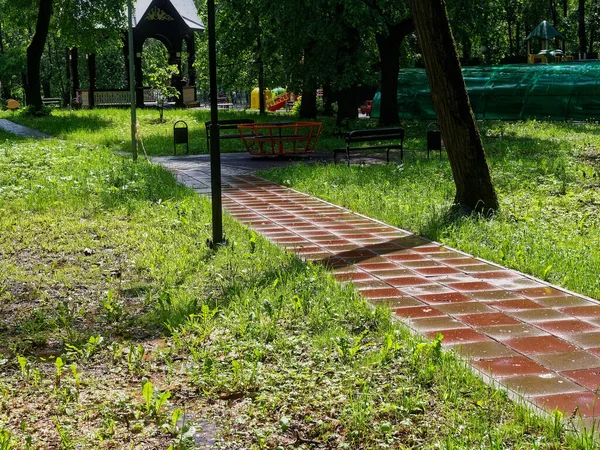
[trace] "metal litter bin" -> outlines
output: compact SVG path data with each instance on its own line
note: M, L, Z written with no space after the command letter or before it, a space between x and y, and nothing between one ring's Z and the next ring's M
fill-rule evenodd
M430 151L437 150L441 158L442 143L441 128L437 122L433 122L428 125L426 133L427 135L427 156L429 160Z
M186 122L182 120L179 120L174 123L173 129L174 143L174 153L176 156L177 145L184 144L186 145L186 154L189 154L189 139L188 126ZM183 126L178 127L177 124L183 124Z

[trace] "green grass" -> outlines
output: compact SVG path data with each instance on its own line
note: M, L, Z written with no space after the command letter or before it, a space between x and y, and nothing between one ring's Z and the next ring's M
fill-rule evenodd
M60 141L0 140L0 356L0 448L133 448L140 449L193 448L192 440L224 448L397 448L598 449L598 442L586 434L571 434L573 423L538 417L485 384L450 353L441 352L440 341L423 342L391 319L387 309L371 307L349 287L339 285L319 267L306 265L225 216L228 245L214 252L204 244L210 236L210 203L193 192L178 185L170 174L144 161L134 163L113 154L113 147L99 144L106 133L99 129ZM112 123L111 112L103 112L97 118Z
M51 115L43 117L32 117L21 112L13 113L0 111L0 117L38 130L58 138L76 142L105 146L118 151L131 151L131 126L130 111L126 109L71 110L53 109ZM210 120L210 111L197 109L166 109L164 113L164 122L158 122L158 111L151 109L137 109L137 119L140 125L141 141L138 154L143 155L144 148L149 156L173 155L173 127L176 121L184 120L189 128L189 150L191 154L200 154L207 153L205 122ZM220 120L228 119L251 118L259 122L295 120L291 113L268 113L261 117L256 111L233 111L219 111ZM319 141L319 148L333 148L340 145L342 141L334 135L333 119L327 118L324 133ZM230 139L221 141L221 152L245 152L244 146L241 140ZM185 152L185 145L180 145L177 150L178 154Z
M404 165L353 166L349 168L344 165L294 166L274 170L265 174L268 178L402 228L410 230L477 256L530 274L600 300L600 155L600 136L596 125L533 122L517 123L495 122L480 125L488 160L500 202L500 211L490 220L473 217L450 221L446 214L452 203L455 190L447 158L434 156L428 161L422 153L408 155ZM406 148L424 148L424 143L416 138L425 136L424 124L412 123L407 126L409 136L415 137Z

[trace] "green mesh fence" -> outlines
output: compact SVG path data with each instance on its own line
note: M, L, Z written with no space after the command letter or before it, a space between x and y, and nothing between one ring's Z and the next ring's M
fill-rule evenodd
M481 67L463 67L463 74L476 119L498 119L515 120L526 119L553 120L575 120L600 119L600 62L568 62L570 63L512 65ZM405 119L435 119L436 115L432 104L430 90L425 71L421 69L402 69L399 77L398 96L399 117ZM371 117L379 118L380 113L380 92L374 98Z

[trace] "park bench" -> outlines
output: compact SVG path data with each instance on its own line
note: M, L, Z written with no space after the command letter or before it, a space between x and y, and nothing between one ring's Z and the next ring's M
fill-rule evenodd
M222 120L218 122L219 126L219 140L234 139L239 139L243 137L238 130L238 125L243 125L254 124L254 120L250 119L230 119L226 120ZM207 149L210 150L210 133L211 121L205 122L207 142ZM243 135L254 136L253 132L249 131ZM223 133L223 130L235 130L235 132L227 133Z
M347 147L334 149L334 162L337 162L337 153L346 153L348 165L350 165L350 157L352 152L371 150L381 150L386 149L387 162L389 163L390 159L389 154L391 149L400 149L400 159L403 160L403 151L404 129L399 127L392 128L383 128L356 130L348 132L345 139ZM374 143L371 145L361 145L365 143Z
M51 106L58 107L62 106L62 99L60 98L42 98L42 102L44 106Z

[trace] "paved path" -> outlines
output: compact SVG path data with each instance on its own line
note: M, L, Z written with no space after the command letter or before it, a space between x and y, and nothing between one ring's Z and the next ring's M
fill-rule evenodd
M15 123L9 120L5 119L0 119L0 129L18 136L26 138L51 138L51 136L28 127L21 125Z
M508 390L549 411L559 408L568 416L581 416L588 426L600 412L600 403L596 391L600 384L600 302L567 291L515 271L504 268L396 228L254 176L252 171L262 164L244 155L245 164L235 166L223 161L223 206L231 215L306 260L325 264L341 282L351 282L371 303L388 305L399 319L424 336L433 337L440 331L444 336L443 344L468 357L473 367ZM154 160L173 172L181 182L205 195L209 190L210 180L209 165L196 158L168 157Z

